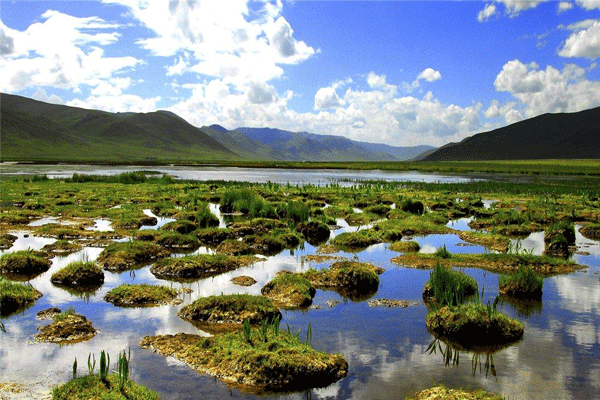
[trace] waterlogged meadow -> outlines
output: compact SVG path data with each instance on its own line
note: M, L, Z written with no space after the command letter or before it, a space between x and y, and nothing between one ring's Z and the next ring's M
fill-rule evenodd
M446 183L385 181L303 184L177 180L154 171L139 171L109 176L77 175L54 180L41 176L2 180L0 283L1 310L0 395L9 398L51 398L53 387L57 399L91 381L95 390L135 391L163 399L222 398L255 398L267 395L282 398L404 398L442 383L448 389L484 390L511 398L595 398L600 396L600 241L595 233L600 219L600 184L590 177L521 183L460 180ZM106 352L114 358L90 378L88 357ZM501 327L498 336L462 332L457 320L467 321L464 326ZM39 332L69 335L57 341L38 340ZM332 363L328 375L318 371L316 359ZM94 331L85 337L78 328Z

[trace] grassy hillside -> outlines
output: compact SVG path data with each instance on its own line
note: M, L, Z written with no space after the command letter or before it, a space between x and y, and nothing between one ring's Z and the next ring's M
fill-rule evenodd
M151 162L155 161L170 162L195 162L203 160L237 160L241 157L224 146L199 129L172 113L163 111L147 113L111 113L45 103L14 95L2 94L0 100L2 139L1 161L60 161Z
M452 143L444 146L423 158L424 161L501 160L544 159L600 159L600 107L575 113L545 114L488 132L477 134L465 139L459 143Z

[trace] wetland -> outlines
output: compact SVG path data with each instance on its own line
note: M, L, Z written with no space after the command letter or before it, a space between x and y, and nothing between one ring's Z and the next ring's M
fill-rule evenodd
M449 389L482 390L513 398L592 398L600 396L600 244L597 234L600 217L600 180L590 177L521 181L488 181L441 174L420 179L414 172L375 171L321 172L295 170L291 180L288 170L235 169L235 179L182 167L157 167L145 172L131 167L88 167L75 170L52 166L59 173L44 175L17 174L2 180L0 284L2 289L0 384L32 385L48 391L71 380L73 359L89 354L131 352L131 380L156 392L160 399L191 399L201 392L205 398L256 398L276 391L280 398L404 398L442 384ZM481 305L478 318L491 320L486 304L509 320L511 339L476 344L453 336L444 324L476 301L468 300L474 290ZM425 302L423 292L436 265L465 274L473 284L462 305L439 305L436 326L430 301ZM523 300L501 286L524 267L543 280L543 290ZM36 320L36 314L51 307L66 310L49 321ZM53 325L58 339L45 342L35 336ZM294 360L296 364L278 364L276 350ZM66 320L74 335L58 332ZM236 369L227 365L242 365L232 354L250 361ZM331 362L325 375L317 367ZM444 354L432 353L431 343ZM247 332L243 321L253 322ZM233 371L227 377L219 369ZM195 353L213 357L188 356Z

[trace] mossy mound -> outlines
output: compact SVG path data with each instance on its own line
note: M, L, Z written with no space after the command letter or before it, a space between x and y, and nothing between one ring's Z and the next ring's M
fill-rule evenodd
M286 248L286 243L282 240L276 237L270 235L260 236L250 235L245 237L244 237L243 241L249 246L252 253L270 256L278 254Z
M330 236L330 231L329 227L325 224L321 222L315 221L306 222L300 223L296 226L296 230L301 233L309 244L316 246L328 240Z
M137 400L158 400L159 398L156 392L137 384L130 380L126 381L122 389L119 384L119 379L117 374L109 374L107 378L108 385L103 382L98 375L86 375L70 381L60 386L54 387L52 391L52 400L80 400L99 399L122 400L134 399Z
M225 240L217 247L216 252L219 254L234 256L238 256L254 254L251 248L247 243L241 241L235 240Z
M475 279L461 272L452 270L451 268L442 266L441 264L437 264L427 283L424 287L422 296L425 303L451 304L458 303L462 303L467 297L475 295L478 291L478 286Z
M46 245L41 249L44 251L51 254L64 256L82 250L82 245L76 242L65 240L59 240L51 244Z
M86 317L68 310L56 316L53 323L49 325L38 327L39 333L35 335L36 341L57 343L61 344L74 343L89 340L96 334L97 330L93 327L91 322Z
M69 264L52 275L51 280L52 283L58 286L63 286L76 289L98 288L100 286L104 283L104 273L102 269L93 262L76 261Z
M510 239L504 236L497 234L484 233L467 231L461 231L458 235L460 239L466 242L471 243L478 244L499 252L506 252L510 243Z
M411 241L398 241L391 243L389 249L398 252L408 253L406 252L417 252L420 250L420 246L417 242Z
M429 332L441 339L445 339L459 344L466 349L476 346L491 346L512 343L521 339L524 331L523 324L493 310L490 315L487 308L480 304L465 304L451 308L444 306L428 314L426 318L426 326Z
M377 291L379 283L379 274L383 273L385 270L368 263L355 262L346 260L333 263L328 269L316 270L310 270L303 274L316 288L325 289L332 289L344 296L354 299L363 299L365 295L369 296L373 294Z
M245 266L250 265L258 260L254 257L250 256L239 256L239 257L220 254L213 255L209 254L201 254L199 255L188 256L173 258L167 258L160 260L151 267L150 271L157 277L161 279L176 280L195 280L201 278L218 275Z
M265 334L259 329L251 329L247 337L242 332L225 334L207 338L196 335L182 334L144 337L141 342L141 348L150 348L165 356L171 356L183 361L198 372L212 375L229 384L235 385L243 391L261 394L276 392L301 391L317 387L325 387L347 375L348 364L342 355L332 355L315 350L307 344L300 341L296 336L284 331L275 333L269 328Z
M331 243L340 249L346 251L358 251L363 250L374 244L381 243L382 241L380 233L372 229L364 229L357 232L348 232L342 233L331 240Z
M0 250L5 250L10 248L18 238L17 236L7 233L2 233L4 234L0 234Z
M249 276L238 276L231 278L231 282L237 285L242 286L250 286L254 285L257 281L253 278Z
M266 284L261 290L262 294L275 302L279 307L294 308L305 308L310 306L316 291L311 282L301 275L285 272L278 274L275 278Z
M130 241L126 242L121 242L113 243L104 249L99 256L97 261L105 270L118 272L141 266L167 256L170 254L167 250L155 244L142 241Z
M5 316L32 305L35 301L43 296L42 293L38 291L31 286L12 282L0 277L0 315Z
M579 232L585 237L589 239L598 240L600 240L600 224L593 224L591 225L585 226L579 229Z
M45 257L45 253L28 250L22 250L5 254L0 257L0 274L7 275L15 280L19 280L19 277L26 279L30 278L46 271L50 268L51 262Z
M190 221L186 219L181 219L183 220L178 220L165 224L161 229L170 231L174 231L183 234L188 234L196 230L197 225Z
M530 268L524 267L520 267L516 274L499 277L499 294L517 299L528 300L541 300L543 292L543 278L535 274Z
M437 386L435 387L421 390L413 395L409 400L503 400L503 397L497 395L481 389L472 391L468 391L461 389L450 389L443 386Z
M259 324L264 320L271 321L278 317L281 318L281 314L279 310L270 299L262 296L255 296L242 294L230 295L212 296L201 298L188 305L182 307L178 314L182 319L197 323L234 325L233 328L238 328L245 320L249 320L250 324Z
M120 307L149 307L167 304L180 304L181 300L177 300L178 290L164 286L157 285L137 284L124 284L110 290L105 296L104 300Z
M159 233L155 239L155 243L159 245L168 249L176 249L193 250L199 248L201 244L197 237L193 235L189 234L183 234L176 232L163 231Z
M196 230L193 234L199 239L202 244L209 246L216 246L226 240L235 238L233 234L229 229L225 228L206 228L208 229Z

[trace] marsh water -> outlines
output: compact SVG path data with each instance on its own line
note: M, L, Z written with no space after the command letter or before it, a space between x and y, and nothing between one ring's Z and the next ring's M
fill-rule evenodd
M418 390L442 383L450 387L481 388L512 398L583 399L600 398L600 242L586 239L576 232L578 251L572 258L587 268L571 274L545 278L542 301L528 304L500 303L499 310L525 324L524 340L492 354L456 351L443 343L436 343L435 353L429 348L434 339L425 328L426 307L421 298L422 291L431 271L406 268L392 263L391 259L400 254L389 249L389 244L377 244L357 253L339 253L335 255L372 263L387 270L380 277L379 290L371 297L405 300L417 304L404 308L369 307L367 300L353 301L330 291L317 290L312 309L305 311L283 311L282 326L300 330L303 338L310 323L313 332L312 345L318 349L344 355L349 365L348 376L328 387L297 393L269 395L268 398L359 399L402 399ZM85 295L72 294L51 284L49 276L70 262L85 259L94 260L103 249L91 247L65 257L52 258L52 268L29 282L44 295L31 308L3 319L7 333L0 332L0 381L30 382L46 389L71 379L71 366L75 357L79 360L79 375L87 373L85 364L88 354L107 350L115 359L118 352L131 348L132 378L137 382L156 390L162 399L188 399L257 398L225 384L214 378L199 374L181 362L140 348L139 343L143 336L183 332L207 335L176 315L182 305L147 308L120 308L104 301L103 297L110 289L123 283L142 283L163 284L192 289L183 298L185 305L202 296L236 293L260 294L260 289L281 270L298 271L329 266L330 262L318 263L305 261L303 256L315 254L316 248L307 243L300 248L263 259L254 265L191 283L172 283L154 278L148 267L121 273L105 272L105 283L98 291ZM49 307L74 308L89 319L100 332L89 341L67 346L32 342L37 328L49 322L35 319L36 313ZM484 247L465 243L454 234L414 236L424 252L433 252L444 244L451 253L479 253L487 251ZM484 288L484 302L494 299L498 292L498 275L474 268L461 269L476 279L480 289ZM8 252L26 248L39 249L55 240L31 236L25 230L16 232L18 239ZM539 253L543 246L543 233L534 233L519 243L520 248ZM248 274L258 282L247 288L230 283L231 277ZM457 220L448 225L458 230L468 228L467 221ZM345 225L333 234L358 228ZM98 222L98 228L109 229L105 222ZM332 300L341 302L331 308L327 302Z

